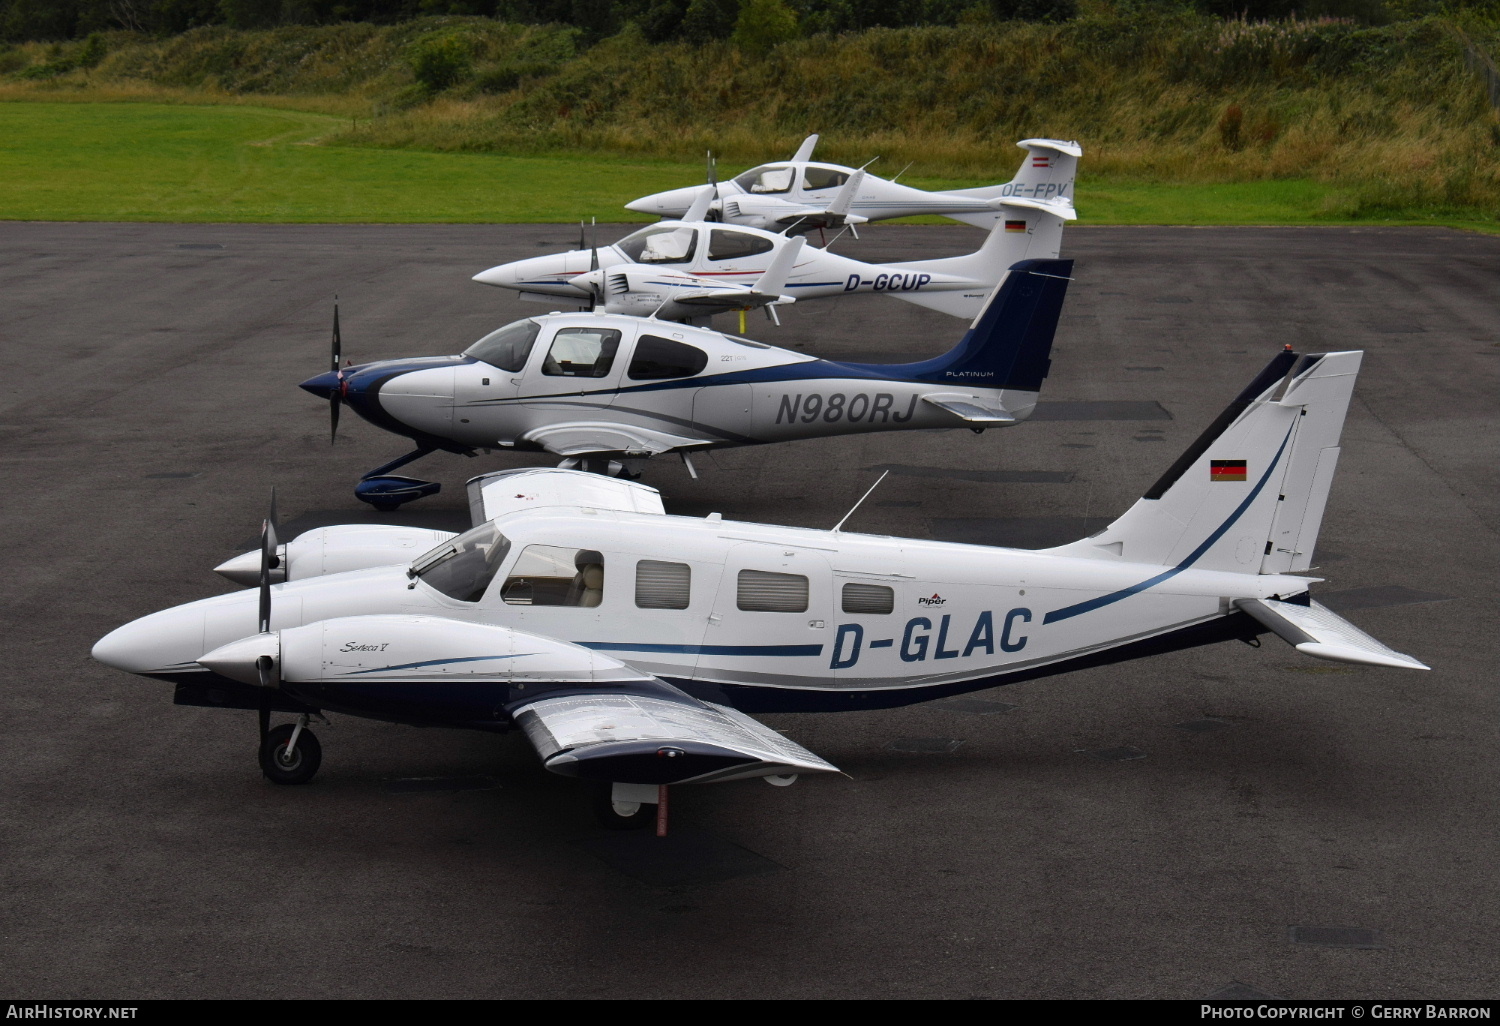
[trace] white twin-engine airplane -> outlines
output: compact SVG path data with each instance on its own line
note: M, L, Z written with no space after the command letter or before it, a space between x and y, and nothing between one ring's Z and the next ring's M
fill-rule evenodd
M1076 162L1083 152L1077 142L1045 139L1025 139L1016 145L1027 151L1016 177L1010 183L931 193L843 166L810 161L818 135L809 136L789 162L760 165L726 182L681 188L643 197L626 204L627 210L679 219L698 202L708 200L704 215L711 220L768 230L800 232L923 214L942 215L986 229L1005 216L1000 204L1017 200L1043 202L1051 209L1071 211ZM856 192L841 203L841 191L859 175L863 178Z
M1024 259L1054 259L1059 255L1064 223L1076 217L1070 196L1077 159L1066 155L1063 166L1046 168L1048 181L1061 176L1060 192L1039 199L1026 194L1052 187L1024 171L1015 183L995 189L1013 189L1015 193L983 201L989 232L979 250L962 256L884 264L869 263L803 244L804 239L757 228L706 222L710 197L704 192L680 221L664 221L632 233L615 244L529 258L492 267L474 276L475 281L519 291L526 300L704 324L714 313L763 307L773 319L774 305L859 293L879 293L955 316L973 318L1008 267ZM856 170L833 206L847 208L865 173Z
M441 484L391 474L399 467L437 450L469 455L492 449L550 452L564 458L564 465L604 473L625 473L624 461L678 452L692 474L691 452L849 433L967 427L976 431L1018 423L1031 415L1050 364L1049 355L1073 262L1065 260L1027 260L1017 263L956 347L942 356L909 364L877 365L828 361L703 328L637 317L595 313L558 313L517 321L485 336L458 356L394 360L342 368L336 318L332 370L302 383L304 389L329 401L335 428L340 407L347 404L370 423L414 441L415 450L367 474L355 488L356 497L384 510L438 491Z
M625 827L663 816L667 785L763 777L782 785L798 774L836 771L829 763L751 718L750 713L890 708L1194 646L1274 633L1306 655L1348 663L1426 669L1418 660L1388 648L1310 598L1310 568L1361 352L1301 356L1281 352L1133 507L1103 531L1068 545L1032 551L885 537L666 515L654 488L561 468L501 471L468 482L474 528L460 535L401 527L329 526L279 546L268 519L261 547L218 568L229 578L262 586L178 606L131 622L98 641L92 655L112 667L175 684L175 702L261 711L260 768L273 782L302 783L315 773L322 755L306 724L324 710L404 723L523 733L549 770L598 783L597 807L605 823ZM294 714L298 720L267 730L272 711Z

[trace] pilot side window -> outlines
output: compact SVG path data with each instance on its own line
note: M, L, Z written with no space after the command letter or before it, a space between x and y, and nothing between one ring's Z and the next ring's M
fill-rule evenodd
M750 194L767 194L786 193L791 189L795 176L795 168L786 166L767 166L753 169L735 178L735 183Z
M636 569L635 602L638 608L649 609L687 609L690 603L690 567L686 564L653 560L639 560Z
M806 612L809 602L809 580L806 576L751 570L741 570L738 575L737 590L737 608L744 611Z
M621 337L621 332L616 329L591 328L564 328L559 330L541 369L545 375L599 378L606 376L611 369Z
M504 602L511 605L597 607L603 599L604 556L596 550L547 545L530 545L522 553L502 586L501 595Z
M409 576L417 578L450 598L466 602L478 602L493 579L510 548L510 543L491 522L480 525L457 537L444 542L415 560L408 571Z
M845 583L842 589L842 609L844 613L865 614L890 614L894 607L894 589L886 586L857 583Z
M711 230L708 258L715 261L744 258L771 251L775 246L771 240L743 232L719 229Z
M706 367L708 360L707 353L693 346L652 335L642 335L639 340L627 373L629 379L638 380L664 379L688 377L700 372Z
M850 176L847 172L836 171L831 169L807 167L804 174L803 187L807 190L818 190L843 186L848 180Z
M499 369L514 373L522 370L542 327L536 320L526 319L504 326L483 337L464 351L463 355L485 362Z
M687 262L692 260L696 249L697 233L694 229L685 227L655 227L636 232L615 245L624 254L632 261L645 264Z

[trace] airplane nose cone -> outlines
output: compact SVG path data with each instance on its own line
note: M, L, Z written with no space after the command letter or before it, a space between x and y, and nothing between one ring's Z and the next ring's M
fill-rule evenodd
M130 673L170 672L196 669L196 658L203 646L205 616L201 608L180 607L143 617L114 630L98 641L92 649L92 658L106 665Z
M261 553L259 549L236 556L214 568L215 572L234 583L244 586L258 586L260 577ZM269 571L269 579L271 583L279 583L285 581L285 545L279 551L280 556L279 565L271 567Z
M625 204L625 208L632 211L647 214L651 214L658 213L656 196L652 195L634 200Z
M339 387L339 378L336 372L328 371L302 382L299 387L322 399L328 399Z
M519 282L513 264L504 264L489 268L473 276L472 280L479 283L503 287L513 287Z

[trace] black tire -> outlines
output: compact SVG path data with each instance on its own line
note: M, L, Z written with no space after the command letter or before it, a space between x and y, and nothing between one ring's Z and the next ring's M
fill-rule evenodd
M606 829L617 830L627 830L642 829L655 824L656 820L657 808L656 804L640 804L631 815L622 815L615 807L611 797L612 786L609 782L592 786L591 804L597 822Z
M321 767L321 746L314 734L305 728L298 734L296 747L289 760L283 757L294 730L294 724L283 724L269 731L261 747L259 760L261 769L265 777L272 782L281 785L299 785L309 782Z

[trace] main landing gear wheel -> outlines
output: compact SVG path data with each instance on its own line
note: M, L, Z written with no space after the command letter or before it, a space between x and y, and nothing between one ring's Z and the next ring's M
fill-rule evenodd
M651 804L612 800L612 784L605 783L592 787L590 796L592 808L596 819L601 826L613 830L625 830L640 829L655 824L657 816L657 805Z
M264 776L273 783L284 785L298 785L306 783L315 775L321 765L321 745L311 731L293 724L283 724L268 731L260 749L259 762ZM290 747L295 734L295 747Z

